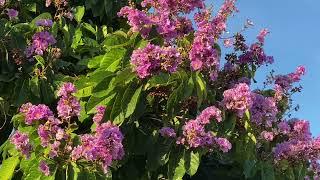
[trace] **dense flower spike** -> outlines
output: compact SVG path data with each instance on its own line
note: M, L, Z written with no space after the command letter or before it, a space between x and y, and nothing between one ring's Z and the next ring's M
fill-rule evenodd
M149 34L151 30L153 23L153 22L150 17L148 17L146 13L142 11L135 9L131 7L125 6L127 7L123 7L118 14L120 16L127 17L129 22L130 27L131 25L131 30L134 32L140 32L143 37L148 37Z
M53 112L49 109L49 107L43 104L35 105L30 104L32 103L28 103L21 106L20 111L25 117L25 123L29 125L30 125L35 121L43 120L47 120L49 117L53 116Z
M68 119L74 116L80 116L80 114L81 108L80 103L76 97L72 96L68 97L61 97L59 101L57 106L58 116L64 119Z
M244 83L239 83L241 84L237 84L234 88L224 91L223 95L224 99L223 99L222 103L226 108L226 109L235 111L239 115L237 116L242 117L245 111L251 108L253 102L252 101L252 94L248 85Z
M220 150L225 153L229 151L230 149L231 151L232 145L226 138L216 138L215 141Z
M31 45L27 47L26 51L26 55L29 59L32 55L38 55L42 56L46 51L48 48L50 46L56 43L56 39L48 32L46 31L42 31L34 34L32 38L32 43Z
M74 116L79 116L81 108L80 103L76 97L71 94L74 93L77 91L75 87L72 83L68 82L69 83L64 83L60 88L58 92L58 96L61 96L60 101L59 99L57 107L58 115L58 116L64 119L69 119Z
M171 47L166 47L162 48L158 46L150 44L148 44L145 48L141 49L138 49L133 52L131 58L131 63L134 67L134 70L141 79L145 78L150 76L156 74L162 70L163 71L169 72L171 73L176 71L178 66L181 62L181 59L180 54L175 48Z
M88 161L94 161L100 163L102 168L106 174L109 168L114 160L121 160L124 155L124 151L122 143L123 137L122 133L120 131L119 127L115 126L111 122L107 122L102 124L98 126L95 135L90 135L86 134L81 137L81 145L74 148L71 154L73 160L75 161L81 158Z
M16 131L12 136L10 139L10 142L15 145L16 149L19 151L28 158L30 157L30 155L32 148L31 144L29 142L29 138L27 134Z

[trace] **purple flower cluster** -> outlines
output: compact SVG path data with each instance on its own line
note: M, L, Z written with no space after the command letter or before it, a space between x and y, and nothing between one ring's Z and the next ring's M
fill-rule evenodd
M26 55L29 59L33 54L42 56L49 46L50 46L56 43L56 42L55 38L48 32L46 31L42 31L34 34L32 38L32 43L31 45L27 47L26 51Z
M252 98L252 91L251 93L250 88L247 84L243 83L239 83L241 84L237 84L234 88L224 91L223 95L224 99L223 99L222 103L226 109L231 110L237 112L238 116L241 117L242 117L245 111L250 109L252 106L253 101Z
M210 123L210 119L214 117L217 121L217 122L221 122L222 121L221 112L220 110L213 106L211 106L202 111L199 116L197 116L195 120L188 120L182 128L183 131L181 136L177 138L177 144L181 144L185 145L189 148L196 148L200 147L205 148L209 148L209 150L211 150L215 147L219 149L223 152L227 152L231 149L232 145L231 144L227 139L223 138L216 137L210 132L206 132L205 125L209 124Z
M267 127L272 127L272 123L276 121L277 119L278 110L276 102L274 98L272 97L264 97L263 95L256 93L252 93L253 104L250 110L251 117L251 121L254 122L257 126L263 125Z
M50 19L40 19L36 21L36 25L39 26L48 27L52 27L53 23L54 22Z
M259 42L260 43L255 43L250 46L250 49L243 54L239 56L239 63L242 64L253 63L259 66L266 64L271 64L275 61L274 60L273 56L267 56L265 53L261 43Z
M60 101L59 99L57 107L58 115L59 117L63 119L69 119L74 116L79 116L81 108L80 103L76 97L71 94L76 92L76 89L72 83L64 83L60 88L58 92L58 96L61 96Z
M171 73L176 71L178 66L181 62L181 59L180 54L175 48L171 47L164 47L162 48L158 46L150 44L149 44L145 47L146 48L134 50L131 57L131 63L134 67L134 70L141 79L145 78L157 73L161 71L169 72Z
M113 125L110 121L97 126L96 133L93 135L86 134L81 137L81 144L73 149L71 155L73 161L81 159L88 161L94 162L98 162L102 167L102 168L106 174L108 170L114 160L121 160L124 155L124 151L122 143L123 136L118 126Z
M30 152L31 154L32 147L29 141L29 138L27 134L17 131L11 136L10 141L11 143L15 145L15 148L28 158L30 157Z
M175 133L174 129L173 129L169 127L164 127L160 129L159 132L161 135L161 136L166 137L174 137L172 138L176 137L176 133Z
M292 84L300 81L303 74L304 76L306 72L306 71L304 67L302 66L298 66L295 72L285 75L279 75L275 76L274 81L275 79L275 84L279 85L283 90L289 90L292 86Z
M48 118L53 116L53 112L51 111L49 107L43 104L35 105L30 104L32 103L25 103L27 104L23 104L20 109L20 113L22 113L25 117L25 122L27 125L31 125L34 121L44 120L47 120Z

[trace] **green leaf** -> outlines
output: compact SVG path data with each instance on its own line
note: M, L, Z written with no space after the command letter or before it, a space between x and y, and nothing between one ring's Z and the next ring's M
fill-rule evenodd
M85 7L83 6L77 6L75 9L74 17L77 22L80 23L84 15L85 11Z
M40 97L40 93L39 80L37 76L33 77L32 78L29 82L30 84L31 91L36 97Z
M141 85L135 92L131 98L130 102L127 104L122 104L127 107L126 110L125 114L125 118L130 117L128 116L132 115L135 110L136 107L141 93L142 87Z
M19 163L20 162L19 157L15 156L17 157L11 157L7 159L3 160L2 164L0 168L0 179L3 180L11 180L12 176L13 178L14 171L17 166Z
M198 71L195 75L194 73L194 81L196 82L197 96L198 100L197 101L197 106L199 109L204 99L206 99L207 95L206 88L206 84L202 77L201 76L201 75Z
M86 106L86 110L88 114L91 114L95 112L96 110L96 106L101 105L105 105L109 103L116 95L116 93L112 93L114 94L111 94L107 96L99 98L92 96L90 98Z
M174 171L173 179L176 180L182 180L183 177L186 172L185 165L185 161L183 156L182 156L179 161L177 166Z
M113 49L106 53L103 58L100 62L100 68L104 69L108 69L109 71L113 72L115 71L117 67L120 63L124 56L126 52L126 49L122 48L116 48L118 49Z
M68 166L67 176L67 180L76 180L78 179L78 175L80 171L80 168L73 162L70 163L72 164Z
M187 172L190 176L192 176L197 172L200 162L200 154L198 152L194 152L192 151L190 152L186 152L184 156L185 160L185 168Z
M245 160L244 164L243 168L244 166L244 169L243 174L244 174L246 179L249 178L250 178L254 177L257 171L256 160L247 160L249 159Z
M275 177L274 168L272 164L268 162L261 162L261 180L275 180Z
M77 28L75 32L71 46L71 48L75 49L79 46L84 44L82 40L82 34L83 36L81 29L79 28Z

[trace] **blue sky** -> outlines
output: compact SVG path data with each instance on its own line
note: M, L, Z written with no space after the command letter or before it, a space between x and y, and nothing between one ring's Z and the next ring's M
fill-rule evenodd
M299 65L303 65L307 68L307 73L300 82L303 87L303 92L294 96L295 103L300 104L300 110L292 115L298 118L309 120L311 124L311 130L314 136L320 136L320 80L319 82L320 72L320 0L262 0L238 0L237 5L240 12L230 19L228 23L228 29L231 33L240 30L244 23L248 18L254 22L254 27L245 32L248 42L253 42L261 28L268 28L271 32L266 39L265 48L267 55L273 55L275 60L275 64L261 69L257 76L258 81L263 81L270 70L274 69L278 74L286 74L292 72ZM223 0L209 0L207 4L212 4L216 10L221 4Z

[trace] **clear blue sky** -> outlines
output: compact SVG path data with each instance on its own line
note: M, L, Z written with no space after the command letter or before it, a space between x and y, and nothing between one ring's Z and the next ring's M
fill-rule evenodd
M294 101L300 105L300 110L293 115L298 118L309 120L311 124L311 130L314 136L320 136L320 73L320 0L238 0L237 5L240 12L230 19L228 23L230 32L239 31L248 17L256 25L245 33L248 41L252 42L261 28L268 28L272 33L266 38L265 49L267 54L274 56L275 62L273 65L261 69L257 76L258 81L263 81L272 68L279 74L285 74L294 71L297 65L306 65L307 73L303 78L301 82L304 88L302 92L294 96ZM221 4L223 0L207 0L207 5L212 4L216 10Z

